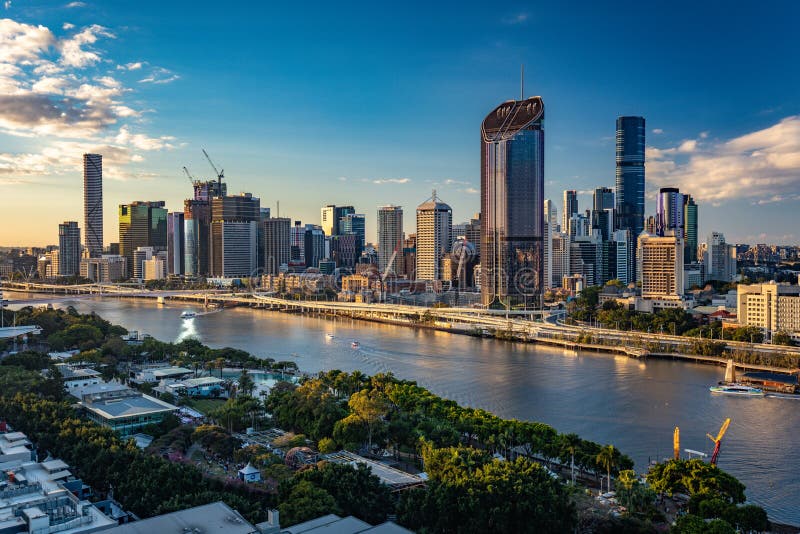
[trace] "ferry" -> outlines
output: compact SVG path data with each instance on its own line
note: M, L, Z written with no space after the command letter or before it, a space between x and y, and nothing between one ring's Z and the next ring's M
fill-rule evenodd
M713 386L709 388L712 393L718 393L734 395L763 397L765 394L762 389L740 384L729 384L723 385Z
M197 313L193 311L185 311L179 316L183 319L188 319L197 317Z
M358 341L352 341L351 346L353 349L357 349L361 346L360 345Z

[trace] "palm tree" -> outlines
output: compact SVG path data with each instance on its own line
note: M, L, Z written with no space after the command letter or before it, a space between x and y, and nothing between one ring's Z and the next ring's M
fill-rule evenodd
M561 442L562 454L569 453L570 457L571 481L572 485L575 485L575 461L574 463L575 453L580 445L582 439L576 434L572 433L561 436Z
M613 445L606 445L600 450L595 459L598 466L607 470L608 480L608 491L611 491L611 486L610 477L612 468L616 466L615 449Z

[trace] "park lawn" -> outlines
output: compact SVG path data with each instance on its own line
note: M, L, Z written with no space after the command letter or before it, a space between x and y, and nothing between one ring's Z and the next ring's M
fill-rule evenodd
M227 401L224 399L186 399L185 405L190 407L206 415L216 409L223 405Z

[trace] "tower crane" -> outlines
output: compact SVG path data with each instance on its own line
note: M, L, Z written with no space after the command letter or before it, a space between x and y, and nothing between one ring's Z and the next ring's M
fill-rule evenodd
M197 180L192 176L190 172L186 166L183 166L182 168L185 174L192 184L194 187L194 185Z
M729 426L731 419L727 418L722 425L716 437L714 437L707 433L707 437L712 440L715 444L714 448L710 462L711 465L716 465L720 451L721 441Z
M224 169L218 171L217 168L203 147L202 151L215 173L216 177L217 175L219 189L220 193L222 190L222 183L224 176Z

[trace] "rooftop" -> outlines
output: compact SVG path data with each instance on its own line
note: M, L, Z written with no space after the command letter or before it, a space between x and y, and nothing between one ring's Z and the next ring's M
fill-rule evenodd
M103 532L110 534L207 534L213 533L228 534L254 534L259 531L237 512L222 502L217 502L204 505L118 526Z
M424 483L423 479L417 475L411 474L383 463L371 460L344 450L325 455L322 458L327 461L335 463L344 463L349 464L355 467L357 463L362 463L369 467L372 473L380 479L382 483L394 489L398 489L404 487Z
M189 374L193 372L192 370L186 368L178 367L168 367L153 369L152 374L157 378L165 378L169 377Z
M351 516L343 518L334 514L330 514L309 521L281 529L282 534L301 534L305 533L316 534L358 534L362 533L377 534L408 534L410 531L392 522L387 522L380 525L374 526L368 524L363 521Z
M147 395L136 394L121 397L92 400L85 400L80 403L83 407L106 419L115 419L162 412L172 412L179 409L173 405Z

